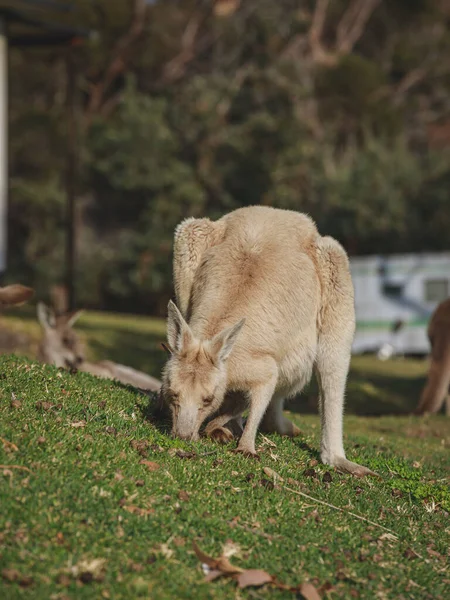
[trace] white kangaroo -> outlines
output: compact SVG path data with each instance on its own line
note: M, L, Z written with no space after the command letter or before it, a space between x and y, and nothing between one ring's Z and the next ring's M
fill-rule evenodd
M171 408L174 435L187 439L197 439L202 423L209 417L213 417L206 430L208 434L241 414L249 405L249 415L236 451L255 456L255 439L258 427L267 432L296 435L299 429L283 416L284 399L298 393L310 379L314 368L319 382L322 432L321 458L324 463L358 476L372 474L370 470L346 459L343 444L343 417L344 395L355 325L353 287L346 253L335 239L320 236L313 221L307 216L296 212L258 206L235 210L214 223L208 219L187 219L176 228L174 247L174 281L178 308L173 302L169 303L167 329L168 345L171 355L163 371L162 396Z
M86 361L84 346L72 327L83 311L78 311L58 316L49 308L42 303L38 303L37 309L38 319L43 329L43 337L40 344L38 357L41 361L60 367L87 372L102 378L117 380L121 383L145 390L156 391L160 389L161 383L158 379L130 367L106 360L95 362Z

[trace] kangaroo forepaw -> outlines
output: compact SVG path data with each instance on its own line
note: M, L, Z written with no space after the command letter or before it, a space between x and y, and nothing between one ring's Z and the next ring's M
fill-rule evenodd
M221 444L225 444L231 442L234 438L233 433L228 429L224 427L217 427L207 433L208 437L214 441Z

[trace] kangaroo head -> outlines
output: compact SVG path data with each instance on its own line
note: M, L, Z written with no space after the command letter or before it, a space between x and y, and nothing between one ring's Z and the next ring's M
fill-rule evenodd
M167 337L171 355L164 369L161 392L163 400L169 405L172 415L172 434L183 439L197 439L202 423L221 406L226 391L227 377L227 362L239 333L244 324L244 318L233 326L225 329L211 339L205 340L196 338L175 304L171 300L168 307Z
M28 300L33 295L34 291L33 289L19 284L13 284L8 286L0 288L0 306L1 308L14 305L22 304Z
M78 336L72 327L83 311L78 311L58 316L56 316L53 310L40 302L37 307L37 311L38 319L43 329L43 338L41 344L41 351L43 360L58 367L73 369L78 368L84 360L84 348Z

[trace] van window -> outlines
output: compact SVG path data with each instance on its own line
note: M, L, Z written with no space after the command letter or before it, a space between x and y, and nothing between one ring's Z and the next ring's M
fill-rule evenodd
M424 281L424 293L425 301L431 303L441 302L449 297L450 291L449 280L445 279L430 279Z

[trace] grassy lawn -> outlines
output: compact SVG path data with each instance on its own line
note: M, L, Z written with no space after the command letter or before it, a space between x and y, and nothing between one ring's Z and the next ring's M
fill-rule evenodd
M303 400L291 404L292 416L304 434L296 440L258 436L261 461L244 458L207 440L191 444L169 438L166 424L157 422L152 411L152 399L112 382L98 380L87 374L70 375L20 357L0 356L0 597L63 600L68 598L159 599L295 598L297 594L269 586L239 590L229 577L206 583L201 565L192 548L193 540L207 553L217 558L227 542L233 541L231 562L243 568L264 569L283 583L294 586L310 580L323 598L435 599L449 597L450 426L445 416L422 419L405 415L417 403L427 364L406 360L381 363L367 356L354 359L350 377L345 431L348 457L377 471L382 478L357 480L316 463L319 444L319 418L313 413L314 386ZM94 356L114 358L157 375L165 355L156 348L165 333L160 321L89 314L84 316L79 328L89 340ZM33 325L14 316L6 319L31 331Z

